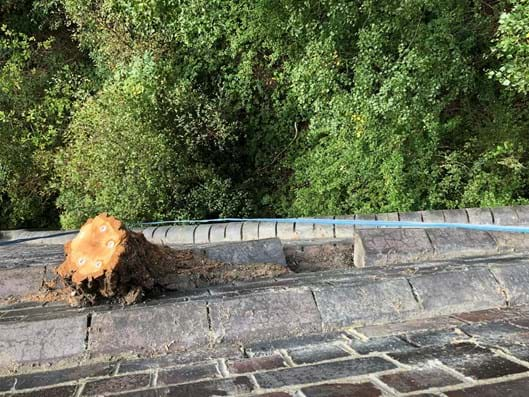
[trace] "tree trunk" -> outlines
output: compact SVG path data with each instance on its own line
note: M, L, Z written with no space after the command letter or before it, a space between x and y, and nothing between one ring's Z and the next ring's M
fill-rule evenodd
M197 257L192 250L177 250L153 244L147 241L143 234L130 231L116 218L101 213L96 217L87 221L73 240L65 245L65 261L55 270L66 286L72 303L83 304L93 304L102 300L113 300L128 304L139 301L147 293L167 289L176 289L183 290L241 280L249 280L276 276L288 272L286 267L276 264L261 264L235 265L212 261L203 257Z

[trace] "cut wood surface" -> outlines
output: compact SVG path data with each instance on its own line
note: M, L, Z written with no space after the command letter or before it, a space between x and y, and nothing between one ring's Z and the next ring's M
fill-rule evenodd
M148 242L143 235L126 229L122 222L105 213L87 221L73 240L65 245L65 261L55 270L66 286L71 300L77 303L95 303L102 299L119 301L123 303L135 303L147 293L165 289L185 290L203 286L277 276L289 272L285 266L277 264L259 264L236 265L214 261L198 255L191 249L178 250Z

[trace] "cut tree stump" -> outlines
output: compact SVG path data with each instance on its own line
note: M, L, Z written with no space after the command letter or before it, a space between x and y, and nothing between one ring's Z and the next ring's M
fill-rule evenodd
M277 276L290 271L284 265L259 263L243 265L236 265L214 261L197 255L191 250L178 250L165 246L156 245L147 241L143 234L127 230L121 221L106 214L101 214L96 217L88 220L81 228L77 236L71 241L65 244L65 261L55 270L65 285L72 304L93 304L102 300L116 301L127 304L134 303L142 299L145 294L158 292L165 289L185 290L210 285L222 284L234 281L250 280Z

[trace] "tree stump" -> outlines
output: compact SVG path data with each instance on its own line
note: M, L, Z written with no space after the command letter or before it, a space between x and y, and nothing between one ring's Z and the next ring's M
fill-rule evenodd
M142 233L137 233L126 229L122 222L105 213L87 221L73 240L65 244L65 261L55 270L66 286L72 304L93 304L102 300L110 300L128 304L137 302L146 294L166 289L185 290L209 285L277 276L289 271L286 267L276 264L261 264L235 265L213 261L196 255L192 250L178 250L148 242Z

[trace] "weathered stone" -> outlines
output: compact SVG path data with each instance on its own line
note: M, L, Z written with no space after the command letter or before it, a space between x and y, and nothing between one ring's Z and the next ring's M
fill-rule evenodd
M367 354L375 352L387 352L406 351L413 350L416 348L403 340L397 337L393 336L388 336L386 337L371 338L365 341L359 340L352 340L350 343L351 348L360 354Z
M467 270L437 273L415 277L409 280L412 285L419 300L428 314L432 316L461 312L465 310L478 310L503 306L505 305L505 299L498 284L488 269L474 269L472 270Z
M520 264L518 265L514 265L492 266L491 271L502 286L507 294L507 298L511 306L525 305L529 304L529 264Z
M513 207L505 206L507 207L499 207L491 208L492 216L493 214L494 224L499 225L519 225L519 219L517 214Z
M433 255L433 248L424 229L369 229L367 230L358 230L355 235L354 244L355 249L354 258L354 262L357 267L376 266L382 266L400 263L407 263L429 258Z
M521 226L529 226L529 205L520 205L522 206L517 206L513 207L513 208L516 213L518 217L520 227Z
M353 286L335 287L329 287L313 290L320 310L325 329L332 329L338 327L371 324L377 322L406 319L415 314L419 311L419 307L413 295L407 280L401 278L397 279L385 280L369 283L364 283Z
M458 342L469 339L467 335L462 332L458 330L429 330L403 335L401 337L410 343L416 346L421 347L437 345L441 345Z
M260 357L274 355L278 349L293 349L315 345L327 342L336 342L344 340L342 334L334 332L335 333L317 334L309 335L284 339L279 339L271 341L253 343L253 344L247 346L245 350L250 357Z
M269 291L265 293L255 293L251 295L237 298L210 302L211 325L214 336L217 341L234 342L244 342L274 339L317 332L321 332L321 318L311 292L307 290L286 290L282 291Z
M166 234L166 244L194 244L194 232L197 226L195 225L180 225L178 226L174 226L169 229Z
M354 236L355 229L355 225L349 225L337 223L335 223L335 237L338 238L343 238L352 239ZM350 215L352 216L336 216L335 219L338 220L355 220L355 215Z
M288 351L288 353L292 359L296 364L307 364L351 356L350 354L336 345L332 344L320 344L316 345L296 348Z
M268 222L260 222L259 229L259 238L262 239L272 238L276 238L276 229L277 223L275 222L270 222L266 221Z
M314 226L314 238L328 238L330 239L335 237L334 228L334 224L321 224L315 223ZM333 217L322 217L320 216L317 218L322 219L328 219L330 220L335 218Z
M137 352L163 352L176 351L196 346L204 346L208 341L208 326L206 302L196 302L181 303L159 306L137 308L117 311L94 313L90 330L89 341L89 350L93 353L112 353L132 351ZM156 324L156 331L153 333L153 324Z
M224 242L225 238L226 226L228 225L225 223L216 223L211 225L210 234L210 241L211 243Z
M399 219L400 221L409 222L423 222L422 217L420 212L399 212Z
M99 396L124 391L137 389L149 386L150 380L150 374L130 374L132 375L117 376L109 378L87 382L83 389L83 396Z
M165 244L167 243L167 239L166 237L169 231L173 226L162 226L154 228L151 238L147 239L156 244Z
M491 255L497 253L497 249L496 242L489 233L485 232L460 229L427 229L426 231L433 245L436 259L460 257L464 256Z
M294 224L294 233L296 237L296 239L301 240L309 240L315 238L314 233L314 224L312 223L297 222L295 223Z
M472 323L490 321L506 320L520 315L511 309L507 308L492 308L494 309L489 309L459 313L452 316L468 323Z
M399 221L399 213L397 212L394 212L390 213L384 213L376 214L376 220L383 221Z
M230 361L226 363L229 372L233 374L241 374L266 370L279 369L277 368L287 367L282 356L278 354L273 354L275 355L260 357L254 357L240 360Z
M25 392L15 394L16 397L74 397L76 390L76 386L60 386L62 387L57 387L41 389Z
M157 380L157 385L171 385L211 378L219 378L221 375L215 363L209 363L205 364L200 364L190 365L178 368L159 370Z
M442 387L461 383L461 380L438 368L434 367L430 368L421 368L399 373L383 375L379 379L394 389L402 393L406 393L411 392L428 389L434 387Z
M353 245L351 241L328 242L325 239L324 242L317 242L300 245L291 245L285 247L285 251L287 262L290 268L296 272L309 272L324 270L342 268L349 268L353 266Z
M23 268L5 269L1 270L0 279L0 299L10 297L8 296L20 297L31 294L34 294L38 292L43 282L45 267L32 267L30 268Z
M40 363L67 358L82 353L84 349L84 343L86 332L86 314L62 318L37 321L11 322L0 323L0 367L6 367L13 364L28 363Z
M427 211L421 211L422 218L424 223L443 223L445 222L444 215L442 210L431 210Z
M196 227L194 234L194 243L197 244L206 244L210 242L209 237L211 226L212 225L206 224L201 224Z
M358 214L355 216L355 220L360 221L364 220L369 221L375 221L376 219L376 214ZM357 224L354 226L355 230L364 229L369 229L374 228L377 226L365 225Z
M319 385L303 388L302 391L306 397L350 397L355 396L360 397L375 397L382 396L382 392L374 385L369 382L361 383L356 384L350 383L340 383Z
M488 208L468 208L466 210L470 224L494 224L493 220L491 210Z
M379 325L375 325L359 328L358 327L357 331L369 337L377 337L404 333L430 329L431 330L447 328L458 326L463 324L463 322L457 319L446 316L440 316L426 319L416 319L402 322Z
M522 378L524 379L510 380L493 384L481 385L468 387L460 390L450 391L446 391L443 393L449 397L496 397L500 396L511 397L526 397L529 389L529 378Z
M232 242L241 241L242 239L242 227L243 223L241 222L231 222L227 224L225 232L225 240L228 241Z
M242 226L242 240L244 241L248 241L257 240L260 238L259 235L259 222L244 222Z
M5 377L0 377L0 392L7 391L11 390L15 383L15 379L17 379L13 376L7 376Z
M196 397L229 396L249 393L253 391L254 387L251 381L246 377L241 376L236 378L211 380L193 383L184 384L167 388L168 389L157 389L155 396ZM145 394L141 394L143 397Z
M260 263L273 263L286 265L286 260L281 242L278 238L270 239L250 241L235 243L231 243L209 246L202 249L203 253L210 259L223 262L237 264Z
M148 227L143 230L143 233L146 239L150 241L154 240L153 239L154 233L158 227L154 226L150 227Z
M276 226L276 236L282 240L296 240L297 236L294 231L294 223L292 222L284 223L286 222L278 222Z
M443 210L444 217L446 223L452 223L467 224L469 221L467 213L465 209L451 209L449 210Z
M293 368L288 368L255 374L255 378L260 386L265 389L276 388L287 386L308 384L374 373L388 370L396 368L395 365L379 357L368 357L355 359L338 361Z
M497 243L498 249L501 251L529 251L529 234L524 233L502 232L489 232L493 236Z

